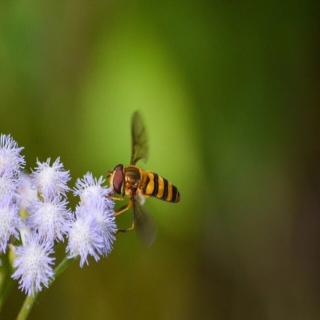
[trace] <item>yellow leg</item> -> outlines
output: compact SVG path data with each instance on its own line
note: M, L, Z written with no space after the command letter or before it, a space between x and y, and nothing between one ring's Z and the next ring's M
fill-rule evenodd
M124 200L124 197L118 196L109 196L110 199L116 201L120 201Z
M117 233L121 232L122 233L128 232L134 230L134 223L133 221L131 227L124 229L119 229L118 228Z
M118 216L123 213L125 212L132 207L132 201L129 200L128 204L118 209L114 212L114 216Z

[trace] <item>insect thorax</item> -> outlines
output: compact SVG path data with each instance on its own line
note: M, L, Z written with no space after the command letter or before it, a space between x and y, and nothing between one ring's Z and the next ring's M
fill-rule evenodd
M139 168L135 166L128 166L124 168L125 178L125 191L126 195L130 195L135 194L137 189L138 189L141 178L141 173Z

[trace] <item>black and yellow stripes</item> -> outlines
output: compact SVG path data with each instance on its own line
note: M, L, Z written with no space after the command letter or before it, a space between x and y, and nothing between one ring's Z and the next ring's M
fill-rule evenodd
M165 201L172 202L178 202L180 199L180 195L176 187L166 179L162 177L155 173L150 172L146 172L146 177L144 182L143 193L148 196L152 196Z

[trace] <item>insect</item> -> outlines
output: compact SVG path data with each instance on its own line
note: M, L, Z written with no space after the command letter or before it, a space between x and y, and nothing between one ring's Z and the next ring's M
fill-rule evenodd
M122 164L116 165L112 171L108 175L110 185L114 192L113 199L118 200L123 200L127 197L129 200L127 204L115 211L115 215L117 216L127 211L128 209L133 208L133 221L131 227L124 229L119 229L118 232L126 232L135 229L143 242L149 245L153 242L155 235L155 225L152 218L146 212L142 205L145 198L152 197L174 203L180 201L180 194L176 186L163 177L154 172L146 171L135 164L140 160L147 160L148 156L148 144L146 130L139 112L135 112L132 117L131 126L131 138L132 140L130 165L126 166Z

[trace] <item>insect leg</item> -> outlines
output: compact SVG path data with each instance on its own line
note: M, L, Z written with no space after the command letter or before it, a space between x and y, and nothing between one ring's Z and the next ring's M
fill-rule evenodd
M126 211L132 207L132 201L129 200L128 204L124 206L119 208L120 209L115 210L114 215L114 216L118 216Z
M116 201L120 201L124 200L124 197L118 196L109 196L110 199Z
M122 233L128 232L134 230L134 223L133 221L131 227L124 229L119 229L118 228L117 233L121 232Z

